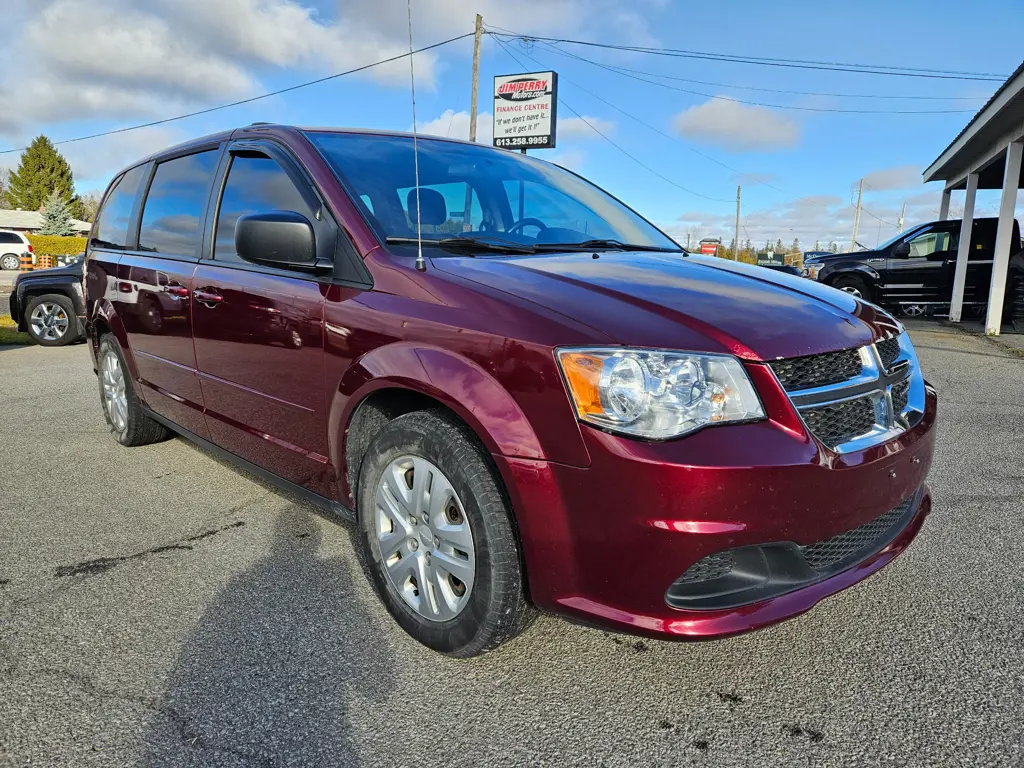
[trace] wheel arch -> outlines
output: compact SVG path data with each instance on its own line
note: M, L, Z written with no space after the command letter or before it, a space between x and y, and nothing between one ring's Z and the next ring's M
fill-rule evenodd
M343 498L354 504L354 487L362 455L386 421L414 410L441 407L465 424L478 440L485 453L543 459L544 455L538 438L518 404L498 381L473 361L444 349L399 343L377 349L361 358L346 371L333 395L328 417L330 450Z

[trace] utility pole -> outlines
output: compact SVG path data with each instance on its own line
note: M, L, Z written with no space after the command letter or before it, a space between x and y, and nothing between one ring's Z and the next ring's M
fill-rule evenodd
M857 246L857 237L861 210L862 196L864 184L863 177L860 181L852 233L850 251L854 252Z
M901 214L898 220L898 233L902 233L904 231L904 227L906 210L906 203L904 202L902 209Z
M738 261L738 257L740 248L740 217L741 195L741 187L737 185L736 213L735 230L735 238L733 256L733 261Z
M472 143L476 141L478 101L479 68L481 40L483 29L483 19L481 15L477 13L475 23L474 45L472 65L472 85L470 114L469 139Z
M477 13L475 21L474 45L472 67L471 104L470 109L469 142L476 142L477 124L480 48L483 29L483 16ZM467 182L463 218L463 231L468 232L472 230L471 217L472 189Z

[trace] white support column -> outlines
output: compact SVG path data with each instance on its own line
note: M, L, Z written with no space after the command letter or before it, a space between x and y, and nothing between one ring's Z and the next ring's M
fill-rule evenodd
M944 220L948 218L951 198L951 189L944 189L942 193L940 206L939 219Z
M978 188L979 178L979 173L970 173L967 178L967 182L959 244L956 261L952 299L949 315L950 322L961 322L962 308L965 289L966 276L971 243L976 194Z
M1013 230L1014 216L1024 144L1017 142L1013 142L1008 145L1006 156L1003 185L999 211L993 268L990 288L986 321L986 335L999 335L1001 328L1001 321Z

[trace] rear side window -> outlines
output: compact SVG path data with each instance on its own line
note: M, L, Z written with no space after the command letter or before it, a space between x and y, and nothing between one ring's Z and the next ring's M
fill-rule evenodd
M132 209L143 175L145 166L138 166L126 172L116 183L108 195L98 216L92 245L106 248L123 249L128 246L128 231Z
M18 244L22 246L23 242L18 234L10 232L0 232L0 243L5 244Z
M297 212L304 216L312 223L315 215L288 175L275 160L264 156L238 155L233 158L224 189L217 222L214 256L215 260L242 262L235 249L235 224L240 216L252 213L280 210Z
M139 236L139 250L186 256L198 256L202 233L202 219L219 156L219 150L210 150L163 162L158 164L144 204Z

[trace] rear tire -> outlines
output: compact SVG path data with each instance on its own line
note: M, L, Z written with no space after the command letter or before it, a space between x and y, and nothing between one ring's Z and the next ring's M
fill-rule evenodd
M871 301L871 290L865 281L859 277L848 275L838 277L832 284L832 287L867 301Z
M524 595L524 580L510 509L484 453L473 434L462 424L441 410L409 413L390 421L369 447L360 470L357 499L364 559L372 584L391 615L406 632L425 646L454 657L465 658L483 654L520 633L531 621L534 611Z
M98 372L101 403L105 418L116 440L123 445L131 447L151 444L167 438L169 433L165 427L148 416L135 392L133 384L118 343L113 335L105 334L100 341L98 356Z
M29 299L24 315L24 319L29 335L36 344L48 347L64 346L76 340L79 336L79 325L72 301L66 296L58 294L47 294Z
M18 270L20 266L20 257L16 254L10 253L8 254L3 254L0 258L0 270L9 271Z

